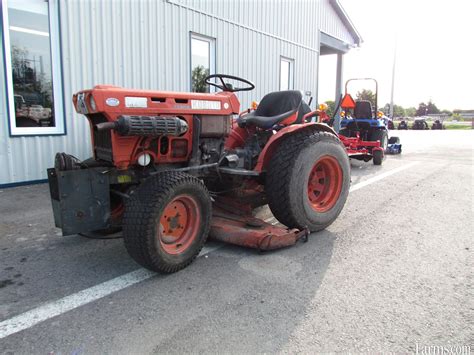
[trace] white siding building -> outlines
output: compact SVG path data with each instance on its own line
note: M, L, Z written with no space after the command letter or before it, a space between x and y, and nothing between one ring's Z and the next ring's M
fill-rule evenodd
M352 47L360 45L361 38L337 0L267 0L134 0L1 0L2 49L0 77L2 82L0 93L0 187L43 181L46 177L46 169L52 166L55 153L61 150L83 159L91 155L89 130L86 119L75 113L71 99L74 92L100 84L109 84L133 88L180 91L201 90L191 76L199 77L207 73L223 73L243 77L255 83L256 90L238 94L244 108L253 100L260 100L267 92L289 89L301 90L317 98L319 55L338 53L338 71L334 76L339 91L342 78L342 55Z

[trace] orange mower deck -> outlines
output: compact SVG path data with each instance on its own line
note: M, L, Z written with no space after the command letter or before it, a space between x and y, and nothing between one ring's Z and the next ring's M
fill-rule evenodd
M307 230L290 229L283 226L279 226L273 225L251 215L239 215L218 208L214 210L211 222L211 229L209 235L212 239L239 246L257 249L261 251L274 250L295 245L298 240L306 241L309 233Z

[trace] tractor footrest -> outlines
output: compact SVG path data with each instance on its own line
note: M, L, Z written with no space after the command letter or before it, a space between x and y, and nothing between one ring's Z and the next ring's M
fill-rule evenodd
M277 249L294 245L300 239L306 240L309 233L307 230L290 229L283 227L272 225L252 216L244 216L233 214L220 210L215 210L212 217L210 234L209 235L212 239L240 246L252 248L263 251Z

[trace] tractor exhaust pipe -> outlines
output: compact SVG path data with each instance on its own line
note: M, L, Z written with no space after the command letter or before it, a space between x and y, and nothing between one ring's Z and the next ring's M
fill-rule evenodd
M180 136L188 131L188 125L186 121L178 117L162 116L120 116L117 121L111 122L105 122L95 125L94 129L98 131L115 130L121 135L126 136L163 136L161 135Z
M116 125L116 122L104 122L95 125L94 128L97 131L103 131L115 129Z

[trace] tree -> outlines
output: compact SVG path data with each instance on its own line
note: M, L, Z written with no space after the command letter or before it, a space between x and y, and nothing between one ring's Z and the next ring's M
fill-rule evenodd
M428 113L429 114L439 114L440 112L440 111L432 101L430 100L427 105Z
M209 75L209 69L205 68L201 65L195 67L192 71L192 91L194 92L198 92L202 93L209 92L209 90L208 86L205 82L205 78Z
M333 114L334 116L335 106L335 102L331 100L329 100L325 102L327 104L328 108L326 112L328 115L328 116L332 118Z
M360 90L362 91L357 92L356 96L357 100L366 100L371 102L373 108L374 106L375 108L375 95L372 91L367 89Z
M416 111L416 116L423 116L427 114L428 113L428 109L426 104L422 102L421 102L418 107Z
M451 116L451 120L456 120L460 122L464 121L464 119L461 115L460 113L455 113Z
M401 106L394 104L393 113L393 117L403 117L407 114L406 113L405 109ZM386 116L387 114L387 117L390 113L390 104L388 103L384 106L383 110Z
M432 101L433 100L429 100L428 103L429 104L422 103L424 102L420 103L418 108L416 111L416 115L419 116L423 116L429 114L438 114L441 112L440 111L437 107Z
M405 109L405 115L409 117L414 117L416 114L417 109L414 107L410 107Z
M394 103L394 107L393 116L396 117L402 117L406 116L406 111L402 106L396 105Z

